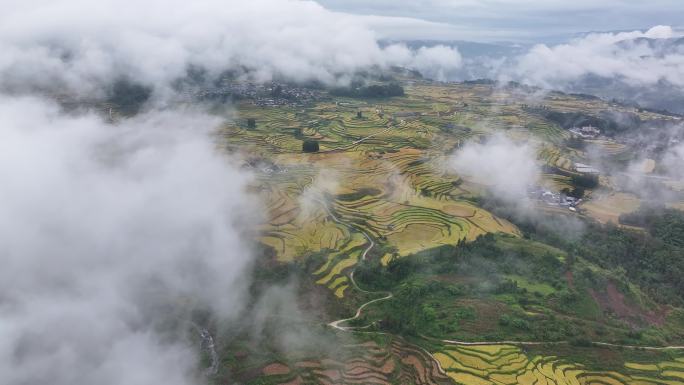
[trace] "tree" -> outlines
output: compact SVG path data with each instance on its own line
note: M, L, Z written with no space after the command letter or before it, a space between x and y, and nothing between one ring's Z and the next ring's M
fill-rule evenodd
M357 113L357 117L358 119L362 119L363 118L362 111L358 111Z
M586 145L585 141L581 138L575 135L572 135L571 137L565 140L565 145L570 148L582 150L585 149Z
M404 96L404 90L402 86L396 83L389 83L391 84L383 85L376 84L374 85L366 86L335 88L330 90L330 94L337 96L341 96L363 98L382 98L398 96Z
M571 180L574 186L582 188L596 188L599 184L599 176L596 174L576 174L571 177Z
M319 150L319 145L318 141L312 140L305 140L303 143L302 148L303 152L309 153L318 152Z
M248 118L247 121L247 127L250 129L252 129L256 128L256 122L254 118Z
M569 197L572 197L578 199L582 199L584 196L585 192L584 188L580 187L576 187L571 190L570 189L566 187L561 190L561 193Z

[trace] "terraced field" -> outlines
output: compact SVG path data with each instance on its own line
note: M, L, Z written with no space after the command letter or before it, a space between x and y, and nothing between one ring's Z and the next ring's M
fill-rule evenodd
M395 337L385 337L391 340L380 343L372 341L342 346L338 357L308 357L292 362L277 361L263 366L259 384L452 384L475 385L658 385L684 385L684 355L673 355L671 359L654 362L627 362L620 370L598 371L557 356L529 355L522 347L508 344L478 345L447 345L431 353L418 346Z
M391 384L414 385L445 385L451 383L450 379L440 370L436 362L423 349L409 344L399 339L394 339L388 344L383 346L373 342L368 342L356 345L342 347L351 353L346 359L323 358L313 358L288 364L276 362L270 364L262 369L263 376L259 384L321 384L325 385L336 384L374 384L387 385Z
M261 225L259 238L281 262L305 261L312 256L317 258L310 279L335 302L353 303L361 291L352 279L354 268L370 251L386 265L390 260L440 246L475 240L480 235L490 233L522 234L514 225L475 204L483 188L449 171L449 155L469 140L479 140L497 131L536 144L539 164L550 166L542 177L542 183L556 190L572 187L573 163L586 157L584 152L565 147L568 132L528 111L518 91L486 85L440 85L417 82L406 88L406 97L378 100L331 98L305 108L239 106L237 123L226 126L219 134L224 147L245 154L256 175L252 186L269 208ZM669 360L625 363L618 371L596 371L562 357L530 354L523 344L424 344L431 351L381 333L389 343L367 342L342 347L339 355L309 357L294 361L274 361L262 368L258 384L469 384L576 385L583 384L626 385L684 385L684 359L679 351L673 351ZM597 102L581 102L568 96L552 94L543 102L562 112L585 111L597 113L606 107ZM508 274L506 278L539 299L559 291L548 284L533 283L518 275ZM608 210L599 199L586 212L613 222L622 211ZM589 143L612 156L624 156L625 147L606 140ZM318 140L319 153L302 153L303 140ZM250 130L242 122L253 117L258 125ZM392 300L392 294L385 294L370 301ZM337 331L355 332L353 325ZM624 204L626 210L635 205L631 201ZM367 298L374 293L362 292Z
M448 171L445 148L456 145L481 132L461 124L476 121L472 114L458 115L449 98L443 103L418 95L412 95L396 102L379 104L343 99L332 102L323 102L301 110L284 107L265 108L247 104L240 107L238 124L227 126L221 133L227 147L248 153L258 174L255 186L268 206L268 215L262 227L261 242L272 248L281 262L300 259L312 253L326 252L326 263L317 270L315 280L341 298L348 289L347 275L357 260L364 232L386 247L385 260L445 244L454 244L462 239L471 240L482 234L490 232L518 233L516 227L467 201L476 189ZM318 154L301 153L302 139L316 139L321 144ZM255 118L257 128L249 129L239 123L248 118ZM347 226L331 220L331 215L338 216ZM445 135L444 126L450 127Z
M473 384L486 385L502 384L511 385L517 384L526 385L552 384L573 385L605 384L610 385L647 385L651 384L676 385L684 384L684 357L678 357L670 361L655 363L626 363L624 371L594 371L586 369L583 365L570 362L555 356L528 356L517 346L501 344L502 345L480 345L466 346L448 345L433 354L435 358L446 372L456 383L469 385Z
M573 170L573 160L570 158L576 156L576 152L562 152L558 147L546 145L541 147L539 154L539 156L547 165L569 171Z
M261 242L272 248L280 261L298 260L314 253L327 253L326 262L315 279L340 298L348 289L347 275L356 262L362 231L376 240L384 249L383 261L442 245L473 239L482 234L500 232L518 235L519 231L512 224L473 204L471 198L480 194L482 187L451 173L447 164L451 152L469 140L477 140L494 132L504 132L513 137L537 143L539 162L565 172L543 174L541 183L555 190L572 189L570 177L574 162L583 159L584 153L563 146L568 133L524 108L526 101L518 90L487 85L441 85L418 82L406 87L406 97L378 100L366 99L330 98L307 107L261 107L248 103L241 104L237 110L238 120L220 132L223 146L248 155L257 166L256 186L269 209L262 228ZM601 111L600 103L580 101L561 94L552 94L544 101L559 111ZM624 147L608 141L593 141L591 145L600 147L611 154L620 154ZM302 140L317 140L321 150L315 154L302 153ZM247 118L255 118L256 127L249 129L244 123ZM346 225L331 220L330 214L338 216ZM258 164L269 165L264 172Z

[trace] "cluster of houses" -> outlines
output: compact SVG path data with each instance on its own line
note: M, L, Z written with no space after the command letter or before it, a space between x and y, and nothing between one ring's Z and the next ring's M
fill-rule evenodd
M286 173L288 172L288 169L279 165L269 161L265 161L262 159L250 159L245 161L243 165L244 167L260 171L265 174Z
M285 84L274 82L267 84L260 84L245 82L226 82L216 87L191 91L189 97L202 100L218 100L239 99L252 100L257 106L304 106L320 98L322 93L320 91L308 88L296 87Z
M569 131L574 134L584 139L593 139L598 137L601 133L600 129L590 125L588 126L584 126L580 128L576 127L571 128Z
M577 211L577 207L582 201L582 199L575 198L562 193L554 192L538 186L528 190L528 197L548 206L557 207L563 207L567 208L571 211Z
M574 163L573 169L577 172L583 174L592 175L596 175L600 174L600 171L590 165L585 164L581 163Z
M255 104L262 106L279 106L283 105L298 106L303 106L311 103L321 98L322 95L320 91L315 89L291 86L275 82L269 85L263 87L266 94L255 97Z

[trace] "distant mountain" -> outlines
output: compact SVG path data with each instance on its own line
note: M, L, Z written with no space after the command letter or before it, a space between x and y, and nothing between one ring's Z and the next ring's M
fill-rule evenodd
M460 70L452 72L449 80L458 81L487 78L499 80L502 76L507 79L515 79L515 74L509 71L515 67L517 59L527 53L533 45L508 42L485 43L459 40L449 41L427 40L411 40L409 41L382 41L382 45L401 43L412 49L442 45L457 48L463 59L463 65ZM613 99L651 109L664 110L684 115L684 88L665 80L649 85L640 85L619 77L604 77L593 74L587 74L558 87L567 92L595 95L605 99ZM643 47L645 53L655 58L663 58L669 55L684 55L684 37L661 39L643 38L627 39L615 43L616 49L630 50ZM576 35L579 39L589 33Z
M661 39L641 37L633 39L623 40L617 43L616 46L623 49L631 49L637 46L646 46L655 53L654 57L662 58L667 55L678 54L684 54L684 37Z
M643 107L674 112L684 114L684 87L670 82L664 79L654 84L644 85L635 84L619 77L610 78L593 75L586 75L567 85L567 89L574 92L590 93L604 98L615 99L638 104ZM650 57L660 59L674 55L684 55L684 37L658 39L641 37L633 39L623 40L616 43L616 47L626 50L635 49L639 47L648 48L650 55L641 57L644 58Z
M566 87L566 91L591 94L607 99L615 99L622 102L633 103L646 108L658 110L664 110L679 114L684 114L684 90L681 86L674 85L666 81L661 81L655 85L643 86L630 84L621 79L602 77L591 75L586 75Z

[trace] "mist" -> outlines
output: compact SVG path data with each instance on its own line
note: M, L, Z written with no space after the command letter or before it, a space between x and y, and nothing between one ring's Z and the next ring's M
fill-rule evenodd
M609 78L619 78L632 85L653 85L663 80L679 86L684 85L684 55L677 46L670 49L649 42L674 38L676 34L670 26L656 26L644 32L639 31L616 33L597 33L573 40L568 43L549 47L543 44L535 46L525 55L521 57L515 70L522 79L531 84L549 86L577 79L586 75L593 75Z
M536 161L536 153L534 147L528 143L517 143L502 134L496 134L484 142L468 142L451 157L450 164L452 169L472 181L483 185L498 198L512 203L522 200L527 200L527 189L536 185L540 176L540 168Z
M498 132L485 140L468 142L448 159L450 168L467 180L481 185L484 189L483 198L479 205L496 215L507 219L522 228L534 228L556 234L564 239L578 239L584 232L586 226L578 217L571 215L564 215L557 212L548 212L529 196L528 191L543 184L541 163L537 160L537 149L532 141L516 141Z
M678 144L667 151L663 158L663 167L666 171L666 174L680 181L684 181L684 144Z
M239 168L240 160L220 153L211 135L225 120L179 102L176 84L195 73L210 82L227 75L240 81L265 82L276 79L297 82L317 81L327 85L345 84L357 71L402 65L438 77L461 64L458 50L445 47L410 49L400 44L382 48L362 17L328 11L315 2L287 0L227 1L154 1L9 0L0 15L0 160L0 239L0 262L0 371L5 384L192 384L205 382L200 367L196 329L191 313L199 308L224 325L243 321L255 254L250 232L261 219L261 206L245 192L251 177ZM132 109L121 118L104 117L87 107L92 100L104 100L115 85L123 81L152 92L143 109ZM75 100L76 107L67 112L56 101Z
M266 340L274 318L315 323L296 303L295 285L267 287L254 305L248 304L257 249L252 231L262 220L262 205L246 192L252 176L241 168L241 159L221 152L213 134L226 120L197 107L188 107L178 96L178 83L199 73L207 84L224 77L247 82L291 81L297 83L317 82L329 86L348 85L357 73L399 66L416 70L426 77L441 81L453 80L470 63L455 46L444 44L426 47L378 43L380 36L366 17L330 11L314 1L280 0L119 1L51 0L7 0L0 15L0 213L0 375L3 384L23 384L182 385L204 383L193 312L201 310L222 326L237 324L236 333L246 330L254 341ZM537 46L517 62L511 75L550 87L589 74L621 77L637 84L652 84L663 81L682 86L681 50L661 55L642 43L615 45L628 38L673 38L672 29L658 27L643 33L592 35L561 47ZM511 205L526 201L526 189L538 183L540 173L534 146L497 135L484 142L467 144L450 158L453 169ZM150 102L132 113L104 117L87 102L103 99L122 81L151 90ZM272 342L284 351L329 344L318 330L285 324ZM338 174L320 174L299 200L303 210L320 210L321 192L337 190ZM684 154L680 146L665 157L665 162L681 165ZM607 68L574 57L599 56ZM65 111L63 98L74 100L77 108ZM502 72L507 66L503 60L487 68ZM619 67L605 55L614 55L628 67ZM399 195L404 185L392 173Z
M215 79L232 70L246 80L264 82L276 78L299 82L315 80L329 85L347 82L355 71L399 65L421 70L439 76L441 65L451 69L461 64L457 50L444 47L414 51L400 45L382 48L378 44L376 34L361 17L329 11L313 1L280 0L230 1L208 0L192 1L126 1L38 0L22 1L10 0L0 16L0 49L4 52L0 62L0 90L15 92L39 91L50 94L73 94L102 97L103 90L115 80L123 79L155 88L156 95L170 96L173 82L188 75L188 70L201 71L206 78Z
M196 383L197 351L181 334L168 336L158 329L161 324L187 321L182 314L177 321L170 309L204 307L226 320L234 319L243 307L248 282L243 276L251 264L252 249L241 230L256 218L250 213L258 211L243 190L250 177L237 169L236 161L218 154L207 133L220 121L198 111L155 111L110 126L94 114L67 116L54 104L34 98L0 98L0 176L3 181L0 190L0 238L4 239L0 251L0 370L5 384L52 384L96 383L105 384ZM189 325L181 323L179 330L187 330Z

